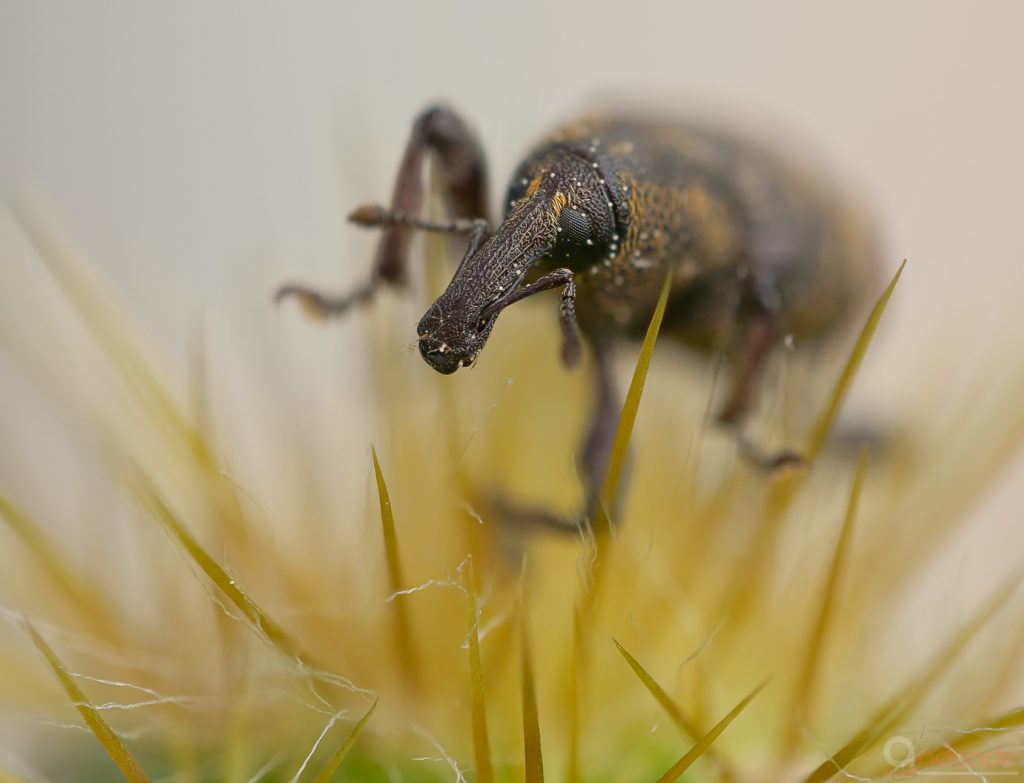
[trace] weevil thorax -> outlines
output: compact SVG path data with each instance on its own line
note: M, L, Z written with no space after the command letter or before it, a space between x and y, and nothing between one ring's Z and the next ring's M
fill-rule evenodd
M431 306L418 324L419 349L426 362L437 371L446 374L473 363L484 346L497 317L501 302L522 287L529 270L539 260L569 246L594 247L605 233L610 237L614 230L614 219L598 174L590 162L565 150L553 150L551 156L535 161L524 194L510 208L500 226L473 252L467 252L448 287Z

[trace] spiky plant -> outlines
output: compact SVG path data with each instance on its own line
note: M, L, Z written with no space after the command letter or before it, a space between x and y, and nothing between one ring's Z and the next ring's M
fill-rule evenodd
M648 373L662 310L655 312L636 364L603 494L603 508L622 508L617 520L601 515L577 537L511 529L492 508L494 497L523 498L570 511L579 501L570 452L587 406L584 383L557 370L551 333L535 312L509 314L519 341L499 332L474 374L437 379L413 356L397 355L385 324L399 303L379 302L365 356L347 361L367 371L370 400L278 408L276 426L253 434L245 405L281 371L270 365L218 396L223 370L208 362L188 381L166 382L132 324L72 247L47 225L29 222L27 232L73 314L54 311L49 335L2 335L38 388L88 444L117 502L82 508L71 526L36 517L33 497L3 484L3 615L9 622L0 647L0 698L8 713L0 781L183 780L524 781L811 781L1021 773L1018 663L1023 637L1013 590L1018 576L997 575L989 598L931 617L906 638L898 633L933 560L1022 438L1024 381L1017 366L972 424L954 411L940 430L892 439L878 455L836 453L828 438L898 277L886 288L843 364L799 369L790 358L766 405L766 436L802 445L809 469L766 478L737 456L733 442L705 424L710 375L685 374L669 354ZM377 421L376 449L359 443L363 463L324 464L325 439L368 417ZM347 493L340 502L311 477L335 474ZM634 457L628 489L621 479L629 446Z

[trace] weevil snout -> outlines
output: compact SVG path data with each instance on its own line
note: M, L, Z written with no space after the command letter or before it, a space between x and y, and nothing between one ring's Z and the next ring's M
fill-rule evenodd
M426 363L439 373L450 374L462 367L471 365L476 359L487 339L495 318L483 322L457 319L440 315L439 309L435 304L422 318L417 328L419 350Z
M453 373L458 369L468 363L462 352L454 349L445 341L427 334L421 334L419 340L419 349L423 358L434 370L445 375Z

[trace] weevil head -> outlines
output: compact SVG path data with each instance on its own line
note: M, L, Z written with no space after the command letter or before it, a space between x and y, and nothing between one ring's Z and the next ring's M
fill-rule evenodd
M419 322L417 329L419 350L425 361L438 372L448 374L473 363L483 349L501 309L524 284L528 270L541 258L551 255L558 266L572 266L561 257L576 254L590 256L593 251L604 252L606 235L611 236L614 222L600 177L590 162L564 151L558 151L549 157L535 162L533 176L521 198L517 199L494 234L463 258L450 284Z
M506 196L506 204L510 218L524 201L530 202L539 197L558 207L550 216L556 227L556 243L550 253L552 265L566 266L576 271L583 271L606 259L618 249L617 218L614 204L617 199L605 179L607 175L593 155L577 145L552 148L522 164L514 175Z
M434 369L443 374L451 374L461 367L472 365L488 339L504 300L515 293L522 285L529 267L552 248L557 231L548 206L539 200L532 205L525 204L501 224L492 236L464 257L448 287L432 305L420 321L417 328L419 350L425 361Z

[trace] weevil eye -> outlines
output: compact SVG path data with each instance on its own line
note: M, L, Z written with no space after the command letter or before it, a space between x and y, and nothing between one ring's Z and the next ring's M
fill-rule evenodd
M573 268L588 266L606 254L607 238L602 235L601 226L595 226L590 214L583 209L573 206L566 206L559 212L557 240L551 254L554 262L563 265L568 265Z
M568 247L586 247L588 239L593 242L591 221L585 213L573 207L568 207L561 210L558 222L559 233L558 242Z

